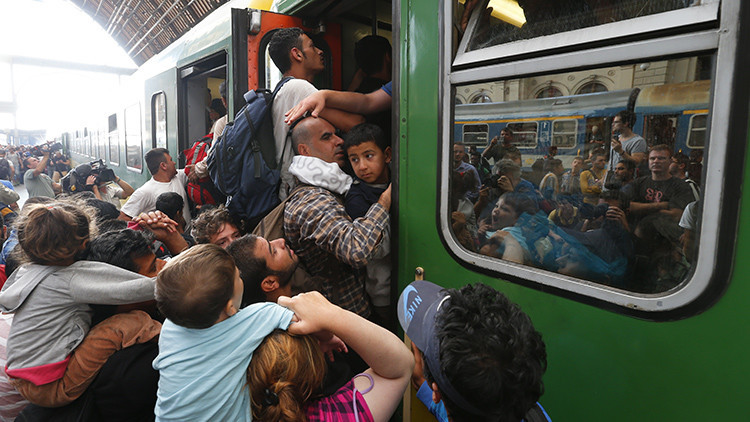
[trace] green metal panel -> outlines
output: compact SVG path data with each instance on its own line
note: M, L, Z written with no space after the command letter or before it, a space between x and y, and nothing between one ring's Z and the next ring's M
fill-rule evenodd
M439 143L438 132L439 52L440 27L435 3L413 0L404 0L401 5L400 103L399 198L399 290L413 279L415 266L425 267L425 278L451 288L478 282L487 283L504 292L530 315L546 342L549 366L545 377L546 393L541 400L553 419L559 421L593 420L622 421L742 420L747 417L742 401L746 393L750 364L745 352L750 346L750 314L747 310L747 299L750 295L750 283L744 282L742 275L750 273L750 261L741 258L750 256L750 219L744 219L739 226L736 265L731 285L719 302L704 313L676 322L652 322L644 321L473 272L461 267L446 251L439 237L436 210L438 188L437 165ZM750 197L742 198L743 207L750 207ZM744 180L750 179L750 169L746 165Z

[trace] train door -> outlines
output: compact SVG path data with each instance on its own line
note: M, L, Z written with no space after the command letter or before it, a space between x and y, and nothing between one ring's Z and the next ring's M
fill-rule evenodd
M643 131L642 135L647 142L649 146L664 144L668 145L672 151L674 149L677 131L677 126L679 114L652 114L643 116Z

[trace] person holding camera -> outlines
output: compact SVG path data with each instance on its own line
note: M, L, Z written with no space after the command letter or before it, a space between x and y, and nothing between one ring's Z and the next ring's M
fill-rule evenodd
M24 176L24 181L28 194L29 198L40 196L55 198L55 194L61 192L61 185L53 181L44 171L50 159L50 152L48 148L42 147L40 152L42 153L42 159L40 160L35 156L30 156L24 159L23 163L26 169Z
M121 207L120 199L126 199L134 192L134 188L118 176L117 175L114 181L105 180L96 174L91 174L86 179L86 189L93 192L97 199L111 203L119 210Z

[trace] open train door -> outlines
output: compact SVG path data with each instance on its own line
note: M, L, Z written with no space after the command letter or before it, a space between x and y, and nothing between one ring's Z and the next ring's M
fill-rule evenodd
M326 66L325 71L318 75L313 83L319 89L331 89L342 90L341 28L339 24L319 24L314 28L308 26L299 18L271 12L254 9L232 9L232 56L234 104L234 112L238 111L244 104L243 94L249 90L261 88L273 89L282 76L268 54L268 45L274 32L280 28L299 27L306 31L319 49L323 50Z

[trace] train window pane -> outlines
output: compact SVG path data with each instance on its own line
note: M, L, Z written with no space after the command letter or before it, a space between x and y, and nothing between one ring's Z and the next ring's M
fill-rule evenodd
M575 120L558 120L553 122L552 135L552 141L551 145L561 148L574 148L576 145L577 130L578 122Z
M467 48L471 51L495 45L565 32L680 9L702 3L688 0L608 0L600 1L578 0L555 1L543 0L490 0L487 6L493 10L480 16L477 28L473 31Z
M703 148L705 144L707 114L694 114L690 119L690 124L689 135L687 145L690 148Z
M99 143L99 150L98 157L106 161L107 139L106 132L102 131L98 131Z
M167 132L166 109L166 96L164 92L160 92L152 95L152 139L154 140L156 148L167 148Z
M143 153L141 137L141 123L140 104L135 104L125 109L125 135L126 157L126 164L128 168L140 171L142 171L142 161Z
M463 143L469 145L481 145L483 146L487 144L488 136L489 126L485 124L480 125L463 125Z
M112 165L119 165L120 157L118 129L117 128L117 114L113 114L108 117L108 131L109 153L110 154L109 158Z
M707 72L689 71L703 62L702 57L683 57L650 62L650 66L626 65L453 86L453 92L503 92L503 87L512 87L503 98L490 103L454 104L453 142L474 143L487 160L472 156L479 171L464 171L469 164L454 161L449 184L447 224L457 245L482 259L473 262L509 262L574 277L624 292L659 294L675 288L689 275L698 244L700 212L700 161L696 158L708 141L706 129L712 80L701 79ZM554 85L565 92L580 92L586 81L594 79L607 89L592 88L581 94L540 98L537 93ZM503 273L503 265L481 264ZM622 160L619 152L626 152L629 158ZM585 161L578 157L590 152Z

